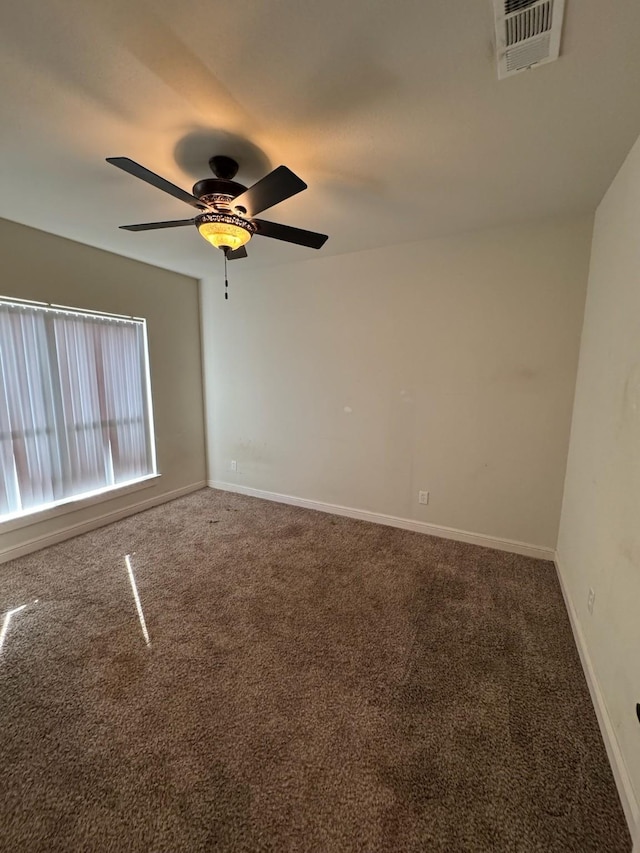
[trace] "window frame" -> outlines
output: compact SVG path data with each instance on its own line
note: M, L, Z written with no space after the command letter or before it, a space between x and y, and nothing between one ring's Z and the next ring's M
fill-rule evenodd
M83 509L151 487L161 478L162 474L154 473L129 482L106 487L99 491L86 493L68 498L43 506L23 511L20 515L6 516L4 520L0 520L0 533L6 533L26 527Z

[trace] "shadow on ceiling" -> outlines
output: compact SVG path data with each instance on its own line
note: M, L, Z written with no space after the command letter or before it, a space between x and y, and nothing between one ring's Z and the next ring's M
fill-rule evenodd
M223 155L231 157L237 161L239 165L237 181L249 186L272 170L272 165L264 151L242 135L232 133L219 129L198 128L188 133L179 140L174 149L175 161L184 171L196 179L210 177L209 158L215 155Z

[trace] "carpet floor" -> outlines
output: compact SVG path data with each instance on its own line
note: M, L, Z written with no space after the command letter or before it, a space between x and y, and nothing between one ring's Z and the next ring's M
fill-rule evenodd
M0 849L13 853L239 851L250 853L473 853L477 851L627 853L631 845L552 563L213 490L205 490L0 566L0 627L4 626L0 656Z

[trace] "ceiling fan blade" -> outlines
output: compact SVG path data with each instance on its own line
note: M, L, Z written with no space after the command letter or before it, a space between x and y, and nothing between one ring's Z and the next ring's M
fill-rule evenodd
M227 252L226 256L228 260L232 260L239 259L247 257L247 251L245 246L241 246L236 250Z
M281 165L247 189L245 192L235 198L232 203L234 207L243 206L251 217L289 198L307 188L307 184L285 166Z
M138 224L119 226L120 229L134 232L177 227L195 224L195 219L188 219L186 220L179 220L148 223Z
M206 210L207 206L194 196L177 186L147 169L129 158L123 157L117 157L115 158L106 158L107 162L138 178L188 204L202 210Z
M318 249L322 247L328 238L328 235L318 233L259 219L252 220L257 227L257 234L268 237L293 243L311 248Z

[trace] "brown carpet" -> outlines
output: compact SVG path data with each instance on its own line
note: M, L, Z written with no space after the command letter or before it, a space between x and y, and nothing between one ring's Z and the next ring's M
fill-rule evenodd
M426 536L230 494L205 490L0 567L0 613L28 604L11 618L0 657L0 849L14 853L81 851L241 851L283 853L524 851L627 852L631 846L552 564ZM146 643L124 557L129 553L151 645Z

